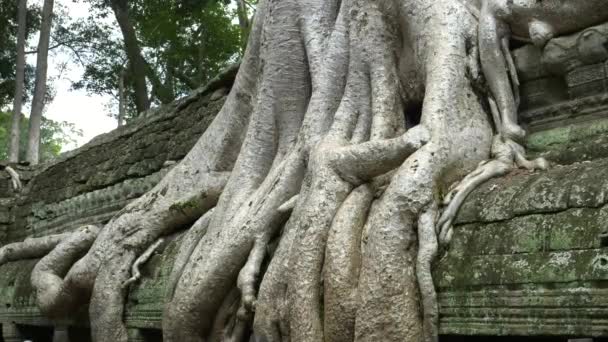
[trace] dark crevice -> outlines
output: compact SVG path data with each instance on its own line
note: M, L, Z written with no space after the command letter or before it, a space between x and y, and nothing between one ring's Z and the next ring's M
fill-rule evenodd
M418 125L421 121L423 103L421 102L414 101L405 105L404 111L404 115L406 124L406 128L409 129Z

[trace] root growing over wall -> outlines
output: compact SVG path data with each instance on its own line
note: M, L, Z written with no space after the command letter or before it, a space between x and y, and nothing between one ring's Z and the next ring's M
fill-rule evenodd
M529 166L518 144L498 137L494 139L494 160L482 165L443 200L448 187L490 156L493 132L484 94L478 94L477 19L466 0L380 0L261 0L258 6L247 49L234 85L222 110L189 154L155 188L126 208L99 231L87 227L66 238L41 243L34 256L49 254L38 265L32 277L42 307L52 316L61 316L68 309L89 300L93 339L97 342L126 342L127 332L123 321L126 287L138 279L138 267L150 256L161 238L190 226L175 262L164 301L163 332L165 341L307 341L437 341L438 311L430 268L441 244L450 240L452 221L462 201L473 188L490 177L507 172L513 164ZM405 114L422 102L420 120Z

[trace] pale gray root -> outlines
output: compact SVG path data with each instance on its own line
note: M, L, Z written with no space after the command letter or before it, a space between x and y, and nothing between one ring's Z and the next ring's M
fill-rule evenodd
M137 282L141 279L142 276L140 268L148 261L160 246L165 242L165 238L161 238L154 243L155 244L150 245L146 251L141 255L137 259L133 264L131 274L133 275L128 280L124 282L122 286L125 291L133 284Z
M305 179L300 196L289 220L285 225L276 250L272 256L271 260L262 280L258 294L256 304L253 328L255 341L280 342L289 340L288 315L287 286L288 278L286 275L292 268L292 261L291 254L296 244L298 229L296 219L303 207L300 203L302 199L306 198L309 187Z
M229 293L218 310L214 318L214 322L207 342L241 342L248 331L248 325L252 315L243 306L241 300L241 296L238 289L234 288Z
M508 39L510 32L508 25L495 14L499 12L503 15L509 15L506 13L502 13L500 6L496 1L490 0L485 0L482 5L481 14L479 22L479 31L478 40L480 57L482 69L493 97L496 101L500 114L502 124L499 133L506 138L521 141L525 136L525 132L517 123L517 103L516 96L512 89L517 88L518 78L509 80L509 75L513 74L510 57L510 53L504 39Z
M438 208L437 203L433 202L428 207L423 210L418 219L418 249L416 269L416 274L421 300L421 304L423 316L423 337L425 342L439 342L438 332L439 326L439 310L435 286L432 275L432 267L438 252L438 246L437 235L435 231L435 225L438 214Z
M291 257L295 259L289 283L290 303L290 339L294 341L322 341L324 336L321 286L325 251L331 223L340 206L354 187L360 184L362 180L370 179L387 172L396 167L426 142L429 133L421 126L399 137L390 139L396 132L387 127L398 126L393 115L394 111L374 111L370 106L372 93L370 89L370 78L362 58L352 50L346 89L341 104L334 117L334 121L328 133L312 151L309 158L309 170L311 177L311 191L303 203L304 209L297 218L301 230L298 244ZM378 89L377 93L389 97L395 104L397 99L392 98L388 90ZM351 35L351 44L355 47L361 37L357 35ZM376 140L361 142L366 136ZM361 23L354 20L353 26ZM382 123L373 125L373 121ZM359 143L352 144L353 139Z
M92 318L91 325L92 332L96 342L107 341L127 341L127 331L122 318L124 314L124 305L126 292L122 285L131 277L131 267L138 257L155 241L162 236L170 234L176 230L191 223L215 206L228 178L226 173L220 173L208 178L202 190L196 189L196 193L180 194L181 200L168 202L155 198L153 204L155 208L149 210L150 203L145 201L136 203L109 223L114 228L126 229L115 236L104 235L109 227L105 227L91 249L110 242L106 239L111 239L116 245L108 249L102 259L89 259L89 262L99 262L98 273L91 279L86 281L94 280L94 284L89 311ZM95 255L90 252L74 266L68 275L74 271L74 267L83 267L78 263L87 262L87 258ZM160 193L151 196L163 196L162 187ZM83 270L90 274L91 270ZM67 278L71 279L82 280L77 278Z
M354 340L354 329L358 296L357 288L361 263L360 247L363 230L374 195L373 189L368 185L362 185L352 191L340 207L333 220L329 234L325 251L323 291L324 311L324 342L350 342Z
M242 69L222 111L191 152L154 190L128 207L103 230L89 253L72 268L63 283L73 281L88 290L94 284L90 310L93 335L95 342L125 342L123 283L129 279L133 263L154 241L201 218L186 236L171 276L163 319L164 340L168 342L235 341L246 339L253 318L254 337L269 341L355 340L360 341L420 341L433 316L428 300L434 301L430 268L434 249L429 209L445 187L488 157L492 132L469 77L474 59L465 41L477 42L475 20L462 3L449 0L427 1L419 0L371 2L365 1L261 0ZM404 107L424 100L421 125L405 133ZM385 189L369 189L365 182L380 183L379 179L392 179ZM269 242L278 239L279 247L274 253L267 253ZM259 280L266 257L271 257L264 279ZM349 249L337 256L342 240ZM421 303L426 313L424 324L420 319ZM362 229L367 237L358 249ZM347 309L338 310L342 297ZM374 194L381 197L371 206ZM416 223L421 229L417 240Z
M11 183L13 188L16 192L20 192L21 191L23 187L20 178L19 174L11 167L9 166L5 166L5 170L9 175L11 178Z
M507 174L516 168L524 168L528 170L545 170L549 168L549 163L543 158L532 160L525 159L525 149L520 145L512 140L496 135L493 140L492 149L492 155L493 159L481 163L473 172L469 174L452 190L448 193L444 199L444 207L440 218L437 223L437 232L439 236L440 243L443 247L448 246L453 234L453 229L452 224L457 214L459 209L469 194L480 185L493 178L503 176Z
M122 250L121 246L137 247L138 252L142 253L151 244L161 236L169 234L180 227L192 222L214 206L230 174L226 172L207 173L202 177L208 181L202 189L194 191L184 189L177 199L170 198L167 193L167 184L163 182L152 191L136 201L130 204L107 224L89 252L71 268L67 278L76 283L80 283L81 287L91 289L96 278L99 269L115 252L119 254ZM178 166L172 170L181 173Z
M52 318L65 318L74 311L87 300L88 291L83 291L73 284L69 282L64 282L63 278L69 270L73 263L85 254L89 249L98 235L100 230L97 226L85 226L68 235L49 253L37 263L32 272L31 277L31 283L36 292L36 302L38 307L45 316Z
M0 248L0 266L8 262L21 260L24 259L33 259L43 257L51 251L62 241L71 235L69 234L59 234L46 236L38 238L28 238L21 242L19 242L8 244Z
M515 64L513 57L512 57L509 45L509 40L506 36L501 39L501 49L502 53L505 57L507 64L508 69L512 87L512 91L514 98L515 103L515 107L518 108L520 104L520 94L519 90L520 86L520 83Z
M425 85L421 121L431 132L431 141L407 159L393 176L390 184L372 207L366 226L367 238L363 244L362 264L358 290L360 298L357 309L355 328L355 341L420 341L424 338L419 285L416 279L416 267L419 247L426 251L430 246L419 246L416 231L420 217L431 204L438 200L437 194L452 181L460 177L489 155L492 131L473 86L468 68L472 59L466 43L476 41L476 20L462 3L455 1L412 1L403 2L391 12L399 16L401 24L408 26L402 29L405 43L412 42L414 71Z
M238 276L237 282L237 286L241 293L242 300L242 304L246 310L253 311L255 307L256 295L261 268L266 254L266 248L269 242L266 238L258 238L254 243L246 263L241 270Z
M299 199L299 195L295 195L286 202L279 207L278 210L278 211L286 213L292 211L297 203L298 199Z
M549 0L545 1L521 1L483 0L480 14L479 39L481 63L492 94L496 100L505 124L500 132L505 138L521 142L526 133L517 124L517 107L519 100L518 83L515 70L508 47L508 39L513 38L533 43L542 48L552 37L581 30L608 20L608 2L601 0L573 1Z
M264 59L264 72L261 73L257 91L258 97L245 140L230 180L216 208L207 233L201 240L177 284L173 300L167 303L164 314L163 329L165 341L201 341L210 333L211 319L217 311L230 288L234 286L240 271L246 263L256 239L269 239L277 233L286 216L278 211L278 207L297 194L303 176L304 164L304 148L298 140L309 97L310 81L306 64L306 55L294 19L298 5L296 1L284 1L279 4L262 1L259 5L255 25L263 25L265 32L261 45L260 58ZM274 15L265 18L266 6L273 5Z
M169 301L172 300L177 282L181 276L184 268L191 256L194 250L200 241L201 238L205 235L214 209L211 209L206 213L190 227L181 241L179 251L175 258L170 276L166 286L165 301Z

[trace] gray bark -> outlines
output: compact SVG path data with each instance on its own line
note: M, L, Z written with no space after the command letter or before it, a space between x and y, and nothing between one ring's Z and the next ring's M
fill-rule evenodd
M140 113L150 108L150 105L146 81L147 70L148 68L145 60L142 54L135 30L130 20L127 0L112 0L110 3L123 36L124 45L132 75L135 95L135 101L137 112Z
M28 135L28 141L26 153L26 159L30 164L35 165L39 163L40 134L42 115L45 103L46 88L47 82L48 55L53 12L54 0L45 0L43 5L41 26L38 47L35 81L34 95L32 101L32 105L29 124Z
M251 338L257 341L437 341L438 307L430 268L441 244L450 241L452 220L471 189L489 178L508 172L514 166L546 168L545 160L527 161L522 147L513 140L498 135L494 137L489 115L500 116L495 102L489 101L493 113L485 113L478 82L478 27L476 2L453 0L380 0L263 0L259 3L244 59L234 85L220 113L187 156L154 189L125 208L94 237L92 231L79 231L56 248L34 273L31 279L51 279L54 290L43 297L54 316L89 300L93 339L97 342L127 342L128 336L124 321L125 287L162 238L189 224L167 286L163 319L164 342L239 341ZM404 109L415 103L423 103L420 125L407 129ZM445 198L440 197L457 179L463 181ZM84 250L87 254L71 265Z
M19 0L18 9L17 52L15 82L15 89L11 122L9 149L8 157L10 162L15 163L19 161L21 126L21 114L24 89L25 67L25 44L26 32L27 0Z
M125 82L125 73L126 75L125 69L122 69L119 75L118 82L118 99L119 97L118 110L119 110L117 118L117 124L119 128L124 125L125 116L126 112L126 105Z

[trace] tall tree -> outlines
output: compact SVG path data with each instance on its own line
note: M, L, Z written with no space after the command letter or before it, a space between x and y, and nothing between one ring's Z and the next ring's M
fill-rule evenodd
M236 0L237 9L237 13L239 24L243 38L244 42L248 36L250 28L250 22L247 8L247 4L245 0Z
M129 19L136 32L139 46L147 67L148 96L152 103L167 103L178 97L182 96L201 86L230 63L236 60L241 53L241 39L239 26L233 22L234 13L221 1L196 1L184 4L182 0L136 0L128 2ZM85 64L85 72L82 79L73 84L74 88L83 88L91 93L111 95L113 108L120 102L118 76L127 64L124 80L125 120L137 116L135 85L135 77L126 54L123 39L112 33L111 29L102 25L99 19L115 13L107 2L92 2L95 10L85 24L61 32L72 35L63 37L62 41L73 41L79 36L90 31L98 33L90 35L92 53L82 53ZM113 113L119 112L114 108Z
M18 16L17 25L18 25L17 42L15 88L12 117L10 135L9 154L8 158L10 162L18 162L19 158L21 123L21 115L24 87L25 89L25 46L27 18L27 0L19 0L18 9Z
M146 76L149 72L147 64L142 54L141 48L134 28L130 18L128 0L110 0L110 4L122 33L125 51L128 58L134 85L135 103L138 113L145 111L150 107L150 101L148 95L146 80Z
M124 68L120 72L118 82L118 116L117 114L118 127L123 126L126 114L125 93L125 79L126 73Z
M38 164L40 156L39 154L40 144L40 131L47 87L48 56L53 14L54 0L45 0L43 5L41 26L40 29L40 36L37 51L37 58L35 82L34 94L32 104L28 133L28 142L26 154L26 161L33 165Z

